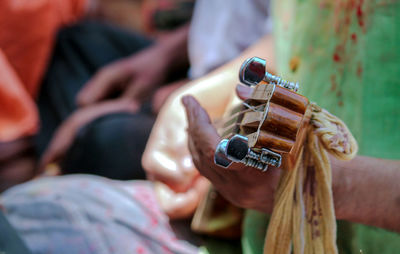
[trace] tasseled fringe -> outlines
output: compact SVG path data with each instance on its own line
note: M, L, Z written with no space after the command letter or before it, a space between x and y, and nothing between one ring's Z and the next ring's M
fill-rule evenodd
M357 143L345 124L341 120L315 104L311 104L312 115L310 124L308 128L306 140L293 169L284 170L276 193L274 207L267 233L264 249L264 254L290 254L293 245L293 254L338 254L336 243L336 225L332 191L332 179L331 168L328 153L341 160L350 160L356 155L358 148Z

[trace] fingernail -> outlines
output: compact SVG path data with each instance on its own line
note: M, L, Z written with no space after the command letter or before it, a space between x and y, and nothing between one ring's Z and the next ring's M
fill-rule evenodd
M249 91L249 87L247 86L243 86L245 85L238 84L236 88L239 92L246 93L250 92Z
M246 99L252 96L251 95L251 94L253 90L252 88L244 85L238 84L236 87L236 91L239 97L244 97L241 99Z

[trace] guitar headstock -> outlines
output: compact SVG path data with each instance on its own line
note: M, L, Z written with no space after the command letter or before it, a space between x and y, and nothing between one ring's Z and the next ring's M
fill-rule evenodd
M259 58L250 58L243 63L239 73L239 79L244 85L254 86L253 92L249 99L244 101L240 111L236 113L226 125L222 132L223 139L217 148L215 156L215 163L220 166L227 167L233 162L241 162L248 166L252 166L266 172L268 165L279 167L282 162L282 157L288 154L296 154L303 139L302 128L309 123L310 115L307 110L309 103L308 99L301 95L296 93L298 87L298 83L289 82L271 74L266 71L266 61Z

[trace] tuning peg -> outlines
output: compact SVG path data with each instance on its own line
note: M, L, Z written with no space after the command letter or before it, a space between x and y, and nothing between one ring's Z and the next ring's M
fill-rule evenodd
M223 139L218 145L215 152L214 157L214 164L218 165L219 166L225 168L229 167L232 163L232 161L227 158L226 153L226 148L229 140L227 139Z
M299 85L297 81L296 83L287 81L278 76L273 75L266 70L266 60L257 57L253 57L246 60L242 65L239 74L239 78L242 83L249 86L253 86L264 80L264 81L278 85L297 92Z
M268 149L263 149L259 152L254 151L248 147L248 139L245 137L237 134L230 139L223 139L219 144L216 149L214 159L214 163L219 166L226 168L230 166L234 162L242 163L248 166L256 168L264 172L268 169L268 165L279 167L281 163L281 155L272 151Z

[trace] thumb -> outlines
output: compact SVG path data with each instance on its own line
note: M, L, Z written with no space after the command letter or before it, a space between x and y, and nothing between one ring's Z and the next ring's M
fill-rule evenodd
M220 137L212 124L208 114L200 105L194 97L190 96L185 96L182 100L182 102L185 107L188 121L189 149L192 153L192 157L195 150L200 151L201 154L209 156L210 158L214 156L214 151L220 140Z
M210 125L211 127L211 121L207 113L193 96L186 96L182 98L182 102L185 108L189 127L189 129L197 128L197 127Z

